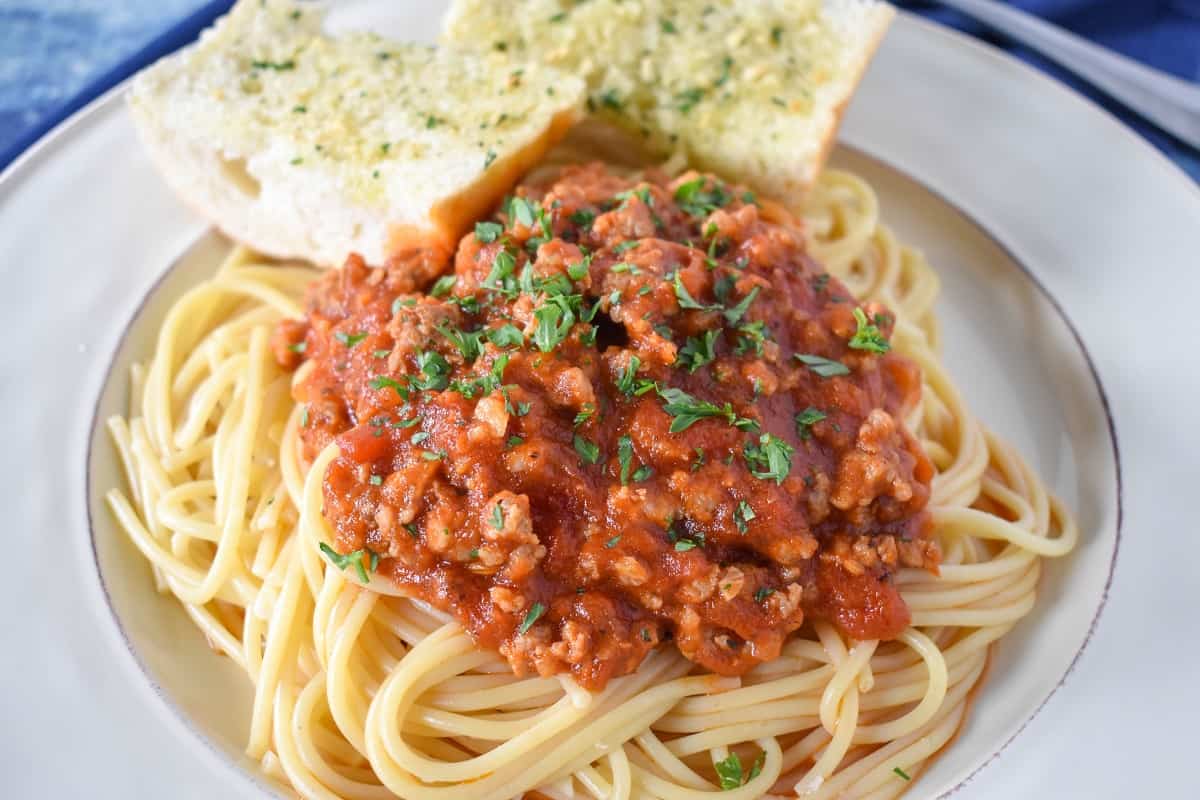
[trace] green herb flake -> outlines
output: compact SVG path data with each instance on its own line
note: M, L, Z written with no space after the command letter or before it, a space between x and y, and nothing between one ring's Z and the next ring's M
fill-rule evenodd
M397 381L387 376L377 375L369 383L370 388L377 390L387 388L391 388L402 398L407 399L408 393L408 389Z
M792 455L794 454L794 448L783 440L770 434L765 433L760 436L758 445L747 443L743 449L743 454L750 465L752 474L759 479L768 480L775 480L777 484L782 484L790 472Z
M720 306L703 305L694 299L682 281L679 271L677 271L673 273L671 280L680 309L688 309L705 311L720 310Z
M432 286L429 293L436 298L442 298L448 296L455 286L457 279L457 275L447 275L438 279Z
M744 775L741 762L737 754L732 752L724 759L713 764L716 772L721 790L726 791L739 788L756 775L752 774Z
M546 607L540 602L535 602L526 614L522 622L518 627L517 632L518 635L524 635L532 626L546 611Z
M661 17L660 22L661 31L666 34L674 34L678 32L677 28L670 19L662 18Z
M334 333L334 338L348 348L352 348L368 336L368 334L364 332L349 334L339 331Z
M295 353L302 354L307 350L307 341L302 341L288 345L288 350Z
M853 313L857 326L857 330L848 343L851 348L880 354L887 353L890 349L890 345L876 324L869 322L864 311L858 307L854 307Z
M811 426L827 418L825 413L814 407L810 406L795 416L795 421L797 433L800 439L805 440L810 439L812 434L811 430Z
M735 524L740 534L745 534L748 530L748 523L756 518L756 513L746 500L740 500L735 510L734 515Z
M508 448L512 448L524 443L523 437L516 435L512 435L514 436L510 436L506 443Z
M776 591L775 589L767 587L760 587L754 594L754 598L755 602L760 603L764 602L769 596L773 595Z
M254 69L275 71L277 72L294 70L295 66L295 61L290 59L289 60L280 62L257 60L252 61L251 65Z
M666 402L663 409L674 418L668 432L675 433L685 430L699 420L706 418L723 418L731 425L743 430L757 429L757 423L750 419L737 416L728 402L721 407L706 401L702 401L677 388L659 389L659 394Z
M573 439L574 448L582 460L588 464L595 464L599 461L600 455L600 449L598 445L576 434Z
M474 231L476 239L482 243L492 243L503 234L503 226L496 222L488 221L481 221L476 223Z
M846 365L838 361L811 354L794 354L795 358L807 366L820 377L825 378L850 374L850 370Z
M724 310L723 314L729 324L736 325L746 313L760 291L760 287L755 285L742 301L732 308Z
M591 210L581 209L572 213L568 218L570 222L583 228L589 228L594 220L596 215Z
M904 770L900 767L894 767L892 771L896 775L906 781L911 781L911 776Z
M509 213L510 221L514 219L526 227L532 228L535 220L535 215L532 207L526 199L518 196L511 197L509 205Z
M620 467L620 481L622 485L627 485L629 481L629 476L633 451L633 446L631 437L627 435L622 435L618 441L618 459Z
M497 530L501 530L504 528L505 520L504 514L501 503L497 503L493 508L490 520L492 527Z
M604 547L607 549L611 549L615 547L619 542L621 538L619 534L606 541Z
M687 369L689 373L694 373L699 369L715 360L716 356L715 345L721 331L715 329L707 331L702 337L689 337L684 344L678 351L675 365Z
M487 339L498 347L521 346L524 344L524 336L520 329L510 323L506 323L500 327L492 329L487 332Z
M489 149L485 155L483 166L485 170L496 160L497 156L494 150Z
M369 583L369 577L362 560L367 557L373 571L378 563L378 556L371 551L364 548L345 554L341 554L322 541L318 547L333 565L343 571L348 567L353 566L362 582Z

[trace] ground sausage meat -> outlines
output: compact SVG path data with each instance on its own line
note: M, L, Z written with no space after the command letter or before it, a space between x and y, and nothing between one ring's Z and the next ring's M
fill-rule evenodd
M807 616L830 620L855 639L895 637L910 617L889 576L902 565L935 570L940 557L928 534L927 504L933 467L902 422L921 391L918 367L890 350L891 314L879 305L861 306L807 254L800 227L783 212L705 174L620 176L597 164L565 169L551 184L526 186L461 241L443 278L417 288L403 258L376 270L354 257L311 287L306 320L284 322L272 344L284 366L309 362L294 391L303 410L301 436L308 460L333 441L340 450L324 477L324 512L336 532L336 550L358 556L401 588L455 615L480 644L500 650L518 674L568 672L590 689L633 670L658 643L671 640L688 659L721 674L738 674L774 656ZM418 274L428 274L433 254L413 249Z

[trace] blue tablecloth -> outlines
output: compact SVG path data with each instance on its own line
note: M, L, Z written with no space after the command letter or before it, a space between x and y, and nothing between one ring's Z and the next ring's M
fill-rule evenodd
M39 136L71 112L142 65L194 38L197 32L232 3L225 0L0 0L0 169L6 165ZM1088 38L1185 79L1200 81L1200 0L1011 0L1012 4L1035 13ZM1130 114L1046 60L991 33L963 17L924 0L897 0L897 5L985 39L1067 83L1113 111L1200 182L1200 154Z

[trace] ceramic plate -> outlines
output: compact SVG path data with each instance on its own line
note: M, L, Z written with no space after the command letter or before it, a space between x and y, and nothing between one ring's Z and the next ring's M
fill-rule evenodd
M1200 192L1183 174L1103 112L1022 65L956 34L901 16L849 111L835 162L867 177L879 191L884 219L906 240L925 250L941 277L946 360L977 416L1014 443L1078 515L1084 534L1076 553L1048 566L1035 611L1000 643L965 728L909 795L915 797L1113 796L1127 792L1167 797L1185 792L1191 727L1171 711L1200 705L1193 673L1200 644L1188 631L1190 584L1195 586L1189 506L1200 435L1188 412L1198 392L1190 306L1200 294ZM5 725L0 730L0 783L12 797L269 797L271 792L240 755L247 727L249 687L233 665L211 653L175 603L154 593L148 568L118 532L100 499L120 478L99 419L125 407L127 363L146 356L165 306L213 266L225 243L175 201L141 152L117 90L70 121L0 177L0 320L0 396L9 441L0 464L11 576L0 585ZM425 4L362 2L343 4L332 26L372 25L409 39L432 36L437 18ZM1130 768L1097 768L1099 755L1117 750ZM1121 567L1114 584L1113 571L1122 530ZM1098 631L1095 624L1111 588L1112 598Z

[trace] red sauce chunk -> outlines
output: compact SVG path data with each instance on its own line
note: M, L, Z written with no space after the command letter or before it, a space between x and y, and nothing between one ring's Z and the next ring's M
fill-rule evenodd
M281 364L312 362L294 397L306 407L301 434L307 460L335 441L340 452L324 476L324 508L341 554L356 552L403 591L453 614L481 645L500 650L518 674L568 672L589 689L635 669L651 649L670 639L684 656L719 674L739 674L778 655L786 637L810 618L828 620L855 639L895 637L910 616L889 575L902 565L936 570L940 555L930 538L927 505L934 468L900 420L919 398L920 374L914 363L890 351L891 314L878 305L861 306L807 254L799 223L773 205L705 175L623 177L595 164L565 169L550 185L522 185L500 211L461 240L445 277L418 287L433 255L418 248L378 270L353 257L309 289L307 319L281 324L274 343Z

